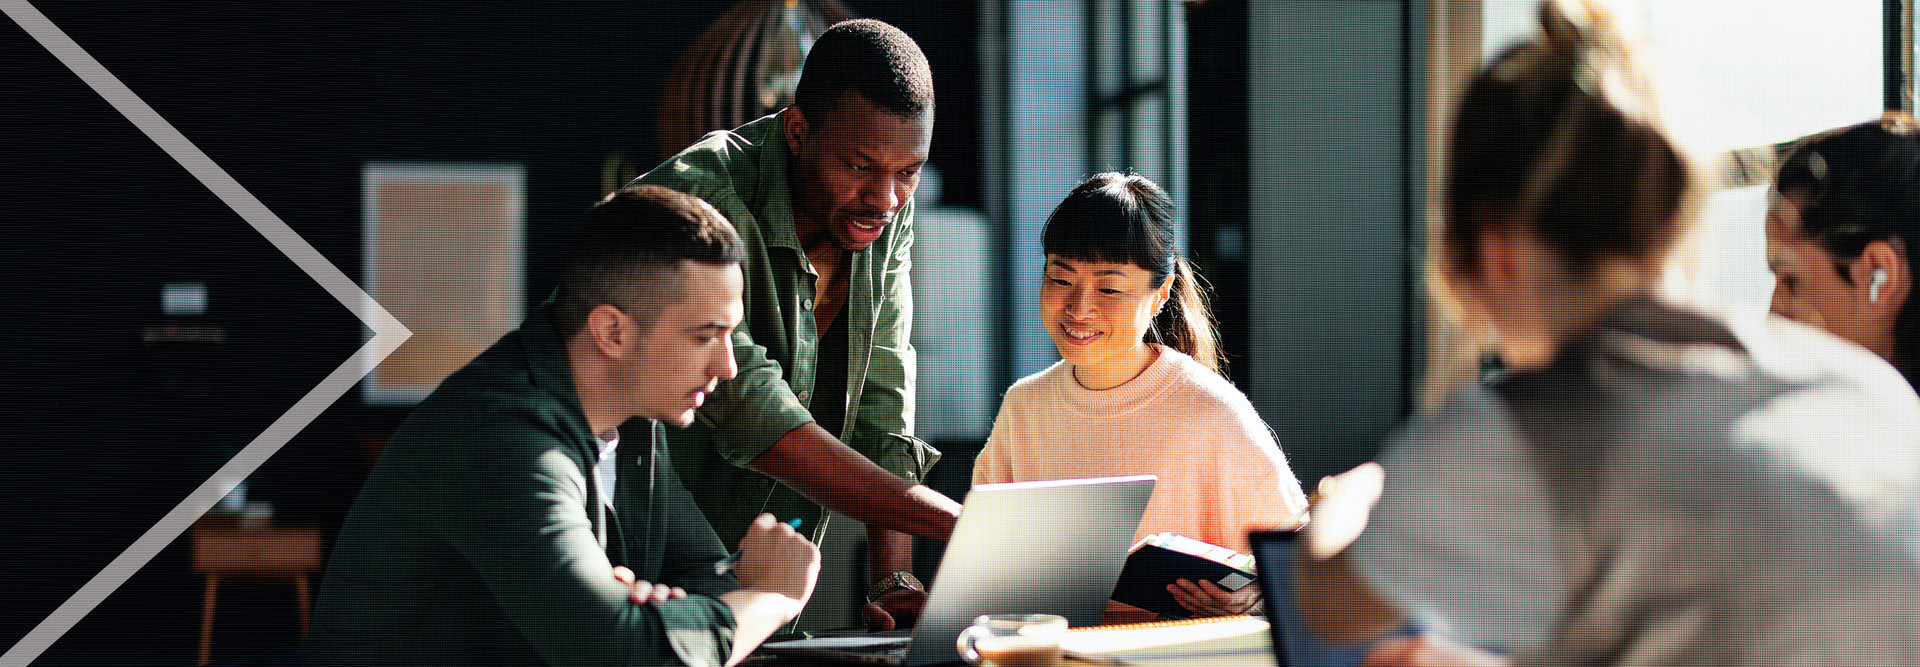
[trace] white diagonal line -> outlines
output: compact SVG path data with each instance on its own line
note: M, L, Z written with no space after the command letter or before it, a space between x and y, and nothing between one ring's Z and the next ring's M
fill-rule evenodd
M237 485L408 338L412 333L177 130L25 0L0 0L3 11L231 208L374 331L374 337L335 370L36 627L0 657L0 666L25 665L35 659Z

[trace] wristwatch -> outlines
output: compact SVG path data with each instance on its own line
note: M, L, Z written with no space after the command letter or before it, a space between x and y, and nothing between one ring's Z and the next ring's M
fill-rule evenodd
M910 572L902 571L895 571L875 583L870 587L866 598L868 603L871 603L886 593L895 589L905 589L924 593L926 589L923 583Z

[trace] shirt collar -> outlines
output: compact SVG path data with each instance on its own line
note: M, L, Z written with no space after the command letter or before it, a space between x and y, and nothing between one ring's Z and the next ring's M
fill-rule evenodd
M1597 327L1568 346L1554 366L1584 365L1598 358L1628 363L1640 367L1683 373L1704 372L1733 376L1745 374L1750 368L1749 354L1739 339L1723 324L1713 318L1677 305L1663 303L1651 297L1639 297L1620 304L1607 313Z
M1724 324L1692 310L1662 302L1652 297L1642 296L1624 302L1607 313L1603 318L1599 330L1620 332L1661 344L1680 346L1702 345L1722 347L1738 353L1745 353L1745 348L1738 339Z
M789 179L789 156L784 136L784 120L787 110L782 110L743 126L743 138L760 146L756 195L754 203L755 215L762 223L762 232L768 244L785 247L804 252L796 233Z
M520 331L526 351L526 358L533 383L562 398L576 413L583 414L573 381L564 343L552 320L554 301L550 298L537 307L534 312L523 321Z
M620 442L621 436L616 427L604 435L595 435L594 440L600 460L604 462L610 458L616 450Z

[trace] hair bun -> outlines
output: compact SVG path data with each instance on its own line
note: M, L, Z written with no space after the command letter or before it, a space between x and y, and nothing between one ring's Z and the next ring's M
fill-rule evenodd
M1601 95L1597 79L1605 78L1605 70L1618 68L1628 60L1628 49L1609 8L1598 0L1542 0L1538 14L1539 36L1516 48L1516 57L1501 59L1493 65L1492 73L1496 78L1526 86L1546 86L1546 90L1558 91L1560 83L1570 78L1596 96Z
M1608 3L1603 0L1543 0L1539 18L1542 35L1538 42L1555 63L1586 96L1612 107L1626 117L1649 120L1658 115L1647 75L1637 62L1635 51Z
M1920 124L1910 112L1901 110L1886 110L1883 114L1879 123L1882 129L1892 136L1909 136L1920 135Z
M1618 42L1616 27L1609 9L1592 0L1543 0L1540 10L1539 21L1544 43L1553 50L1565 53L1575 53L1595 48L1611 50Z

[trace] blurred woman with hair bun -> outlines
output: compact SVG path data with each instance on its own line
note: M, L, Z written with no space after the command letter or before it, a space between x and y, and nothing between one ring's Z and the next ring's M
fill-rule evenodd
M1604 9L1596 3L1548 2L1540 11L1541 36L1506 50L1472 80L1461 103L1449 148L1444 221L1432 238L1433 288L1461 319L1487 323L1494 350L1512 373L1487 385L1467 385L1394 435L1380 457L1325 484L1293 570L1294 607L1276 603L1278 623L1297 613L1322 636L1342 640L1377 638L1415 615L1446 634L1382 641L1364 664L1689 665L1828 664L1920 665L1920 401L1893 370L1865 351L1785 319L1738 331L1714 317L1662 301L1656 289L1671 248L1694 219L1695 180L1688 162L1659 124L1643 75Z

